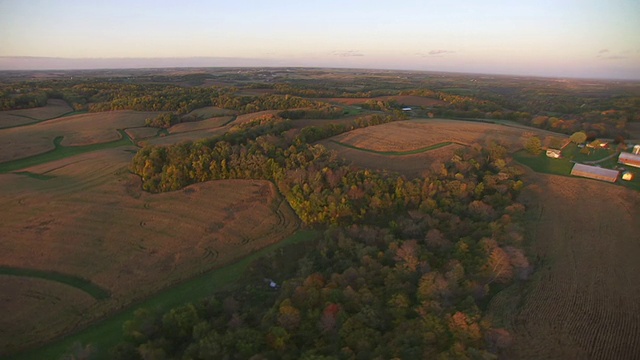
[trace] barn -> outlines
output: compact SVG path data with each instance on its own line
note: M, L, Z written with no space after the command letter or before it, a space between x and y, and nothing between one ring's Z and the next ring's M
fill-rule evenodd
M620 173L619 171L615 170L606 169L594 166L579 164L576 163L572 169L571 175L583 177L605 181L612 182L616 182L619 177Z
M619 156L618 163L626 165L640 168L640 155L625 152L621 152Z

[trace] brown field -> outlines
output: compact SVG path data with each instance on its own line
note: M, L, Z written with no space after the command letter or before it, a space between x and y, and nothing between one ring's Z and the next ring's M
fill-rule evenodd
M64 136L61 145L66 146L79 146L114 141L120 139L121 135L116 129L123 129L143 126L146 118L156 116L158 112L115 111L110 112L90 113L54 119L27 126L0 130L0 162L13 160L39 154L54 149L53 140L59 136Z
M214 117L223 116L236 115L237 111L225 109L220 108L212 106L208 106L191 111L186 117L196 117L200 119L208 119Z
M159 130L158 128L148 127L138 127L136 128L130 128L126 130L125 131L130 138L137 141L138 140L144 139L156 136L157 135Z
M227 126L219 127L207 129L172 134L168 136L162 136L141 141L139 145L149 144L152 145L159 145L163 146L175 144L188 141L196 141L200 140L214 137L226 133L229 129L228 125Z
M490 308L495 317L502 319L514 336L514 343L505 357L511 359L636 359L640 357L640 260L640 193L622 187L591 180L530 173L526 180L530 184L522 196L532 218L527 230L531 240L530 258L542 260L531 281L525 284L505 290L494 299Z
M49 99L46 106L36 108L16 110L0 111L0 128L4 128L28 124L40 121L51 119L73 111L73 110L64 100L56 99Z
M396 151L402 152L415 150L441 143L453 141L464 144L483 143L493 140L505 145L512 151L522 148L523 128L486 123L438 119L415 119L417 120L401 121L359 129L336 136L333 140L360 148L383 152ZM539 132L534 129L528 128L529 132Z
M221 116L219 117L215 117L204 120L191 122L186 122L174 125L168 129L169 133L173 134L194 131L212 129L219 128L230 121L234 117L230 116Z
M386 170L404 175L409 178L421 176L425 171L429 170L434 163L442 163L451 159L455 150L464 146L455 144L417 154L403 155L398 156L377 154L373 153L345 147L334 142L324 141L320 143L329 149L337 151L339 155L358 167L362 168Z
M88 294L76 288L57 282L34 278L0 275L0 333L0 355L6 350L11 353L12 348L17 347L24 343L34 343L53 334L71 330L76 324L81 322L83 318L82 314L90 312L97 303L95 299ZM38 319L38 321L24 321L29 319Z
M434 164L441 163L450 159L457 148L475 143L482 144L493 140L503 144L508 147L511 152L522 148L524 130L522 128L486 123L439 119L418 119L406 121L394 122L381 125L357 129L320 142L326 147L337 151L339 155L351 161L354 165L365 168L389 170L410 177L420 176L423 172ZM454 142L454 144L416 154L386 155L350 148L340 144L344 144L368 150L383 152L406 152L424 148L446 142ZM535 133L543 137L547 133L527 127L527 133Z
M81 323L85 323L184 279L241 258L254 251L279 241L294 232L298 225L296 216L271 183L263 181L239 180L217 181L193 185L176 192L152 194L141 191L139 178L129 173L126 168L133 156L125 147L89 153L25 169L33 173L54 176L46 181L23 175L0 174L0 197L3 205L0 210L3 250L0 254L0 265L52 271L86 278L111 292L110 299L91 302L89 310L68 310L49 298L58 296L58 289L25 303L24 316L0 315L12 324L3 324L9 336L0 336L0 349L12 344L25 345L53 337L62 329L69 330ZM0 289L11 289L17 286L15 296L30 291L28 285L17 285L12 277L0 276ZM42 329L36 335L12 330L25 327ZM48 311L56 315L42 319L31 315ZM12 297L9 303L20 300ZM0 307L3 312L10 308Z

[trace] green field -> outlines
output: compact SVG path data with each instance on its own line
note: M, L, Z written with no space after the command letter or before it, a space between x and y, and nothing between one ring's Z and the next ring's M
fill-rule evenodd
M195 301L210 296L223 289L238 282L244 272L252 262L260 257L285 246L318 238L318 232L311 230L301 230L280 242L258 251L233 264L209 272L161 292L146 300L90 326L74 334L69 335L58 341L40 348L18 354L8 359L18 360L47 359L59 359L72 348L74 344L89 344L98 351L98 359L109 359L108 350L122 341L123 327L124 323L133 318L135 312L139 309L167 310L178 305Z

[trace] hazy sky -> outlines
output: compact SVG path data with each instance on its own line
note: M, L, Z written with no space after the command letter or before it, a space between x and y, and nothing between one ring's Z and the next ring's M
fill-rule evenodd
M0 0L0 56L87 58L94 60L55 61L27 59L1 59L0 68L30 67L78 67L182 65L212 66L227 65L306 66L356 67L580 77L598 77L640 79L640 0L503 0L411 1L343 0L339 1L239 0L214 1L112 0L99 1L79 0ZM120 58L105 62L94 58ZM121 58L146 58L131 62ZM148 58L169 58L159 62Z

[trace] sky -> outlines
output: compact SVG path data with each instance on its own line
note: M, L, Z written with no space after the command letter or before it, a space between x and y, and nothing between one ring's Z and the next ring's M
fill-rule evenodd
M227 0L223 1L161 0L0 0L0 69L48 69L200 66L300 66L415 70L567 77L630 79L640 80L640 0L476 0L439 1L317 0Z

